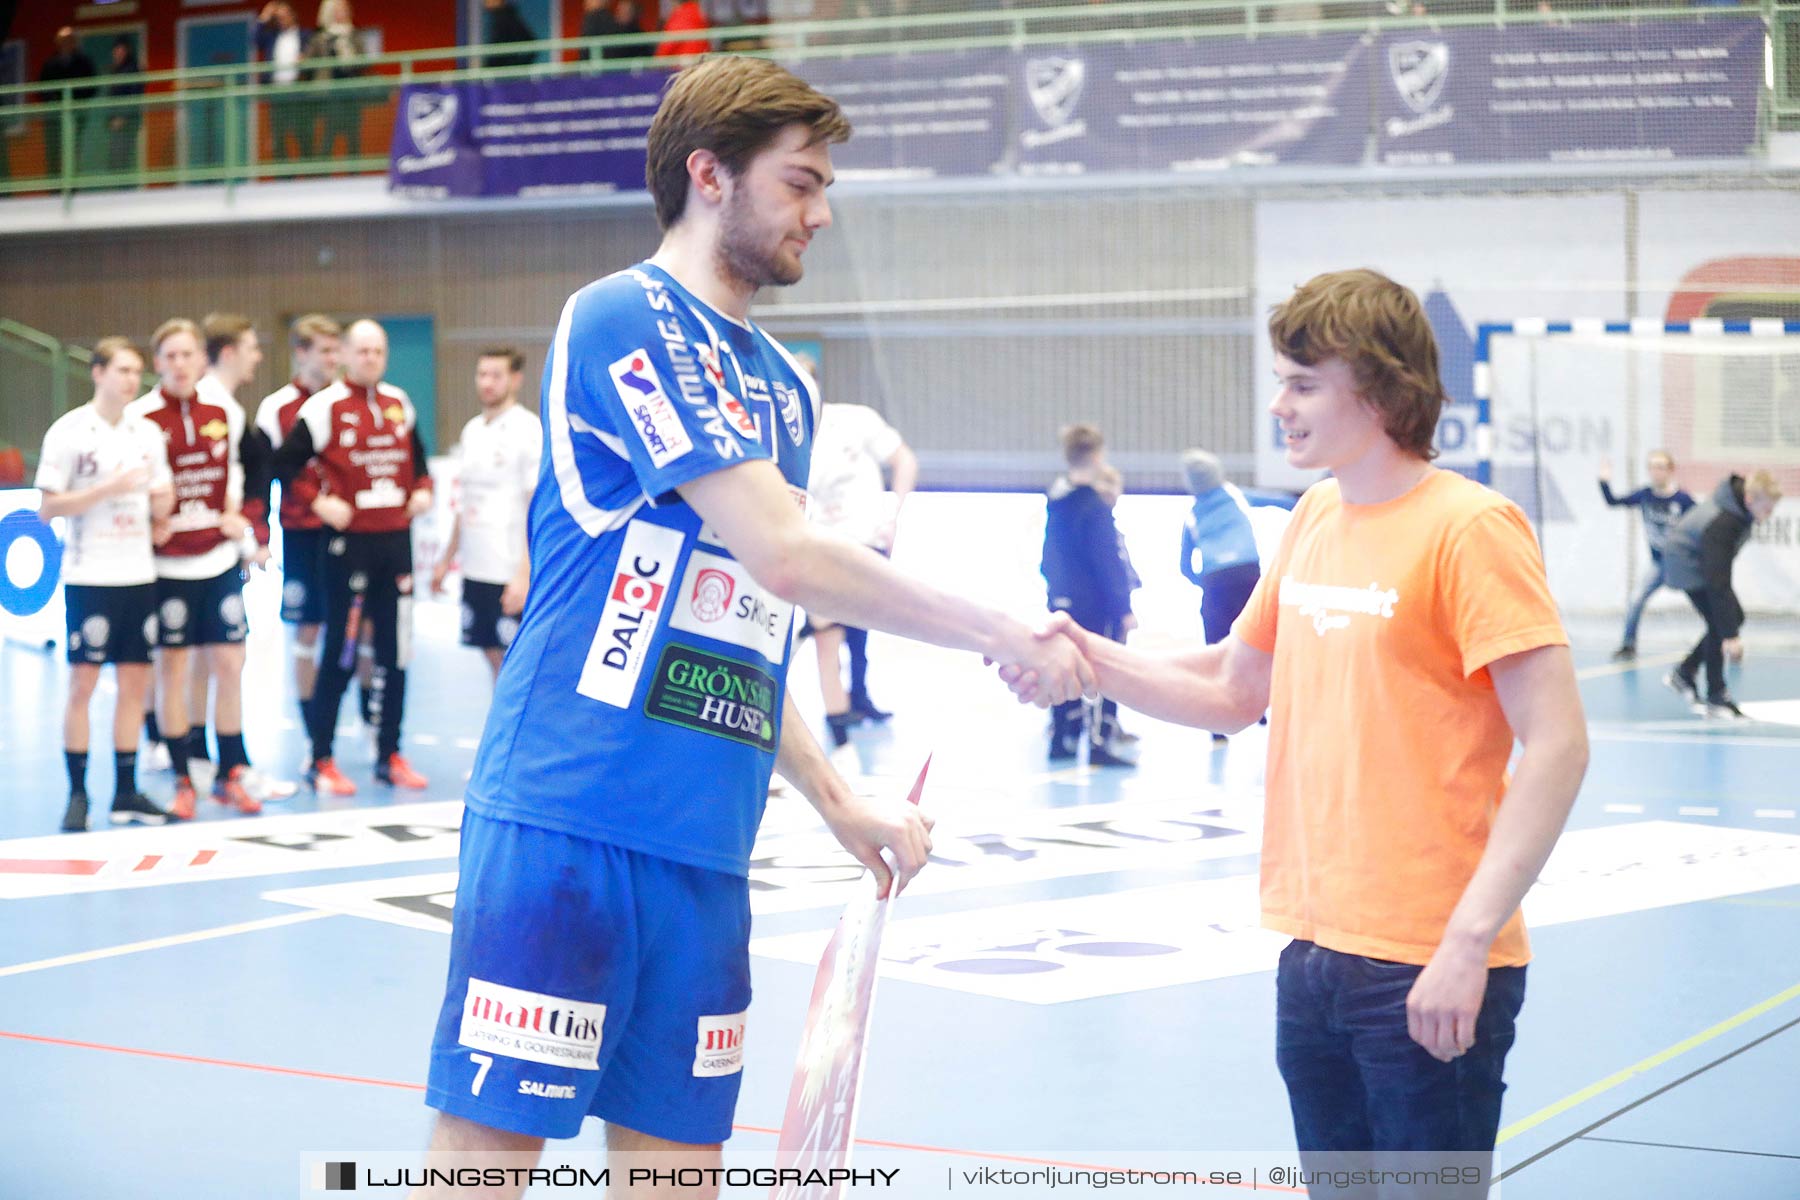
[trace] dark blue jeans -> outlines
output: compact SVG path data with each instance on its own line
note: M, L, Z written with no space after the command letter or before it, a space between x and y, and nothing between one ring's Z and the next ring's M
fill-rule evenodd
M1405 1003L1423 967L1344 954L1296 939L1281 954L1277 978L1277 1059L1288 1093L1303 1166L1324 1165L1329 1154L1464 1151L1491 1154L1499 1126L1505 1058L1512 1044L1525 989L1525 967L1491 968L1471 1050L1447 1064L1432 1057L1408 1035ZM1319 1192L1323 1195L1411 1196L1440 1194L1402 1190ZM1472 1200L1485 1191L1460 1188L1449 1194Z

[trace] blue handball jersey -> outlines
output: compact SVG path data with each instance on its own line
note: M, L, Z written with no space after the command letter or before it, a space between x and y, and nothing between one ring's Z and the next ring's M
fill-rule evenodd
M467 793L467 806L480 813L591 838L699 867L745 875L778 744L792 629L793 607L760 586L674 490L681 484L750 459L771 459L803 506L819 402L814 386L775 339L704 304L658 267L645 263L586 286L566 302L546 365L540 405L546 446L529 518L531 584L521 625L503 665Z

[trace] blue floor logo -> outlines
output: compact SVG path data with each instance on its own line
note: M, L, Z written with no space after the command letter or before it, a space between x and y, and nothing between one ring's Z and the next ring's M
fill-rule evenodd
M0 608L16 616L28 616L41 610L53 597L60 572L62 549L52 530L33 511L16 510L0 518ZM20 546L21 541L35 544L37 553ZM30 566L34 556L39 564L34 574Z

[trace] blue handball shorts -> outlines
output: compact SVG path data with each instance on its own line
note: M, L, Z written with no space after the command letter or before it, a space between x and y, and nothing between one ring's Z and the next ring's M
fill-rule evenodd
M748 948L750 918L747 880L587 839L466 811L464 816L448 978L432 1049L427 1096L430 1107L493 1128L547 1138L572 1138L586 1115L668 1141L704 1145L727 1141L740 1088L745 1020L751 997Z

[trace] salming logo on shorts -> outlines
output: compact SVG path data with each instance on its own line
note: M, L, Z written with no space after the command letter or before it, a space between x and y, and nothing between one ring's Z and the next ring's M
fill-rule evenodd
M471 976L460 1025L459 1044L472 1049L490 1051L510 1058L581 1070L596 1070L606 1006L515 989Z

